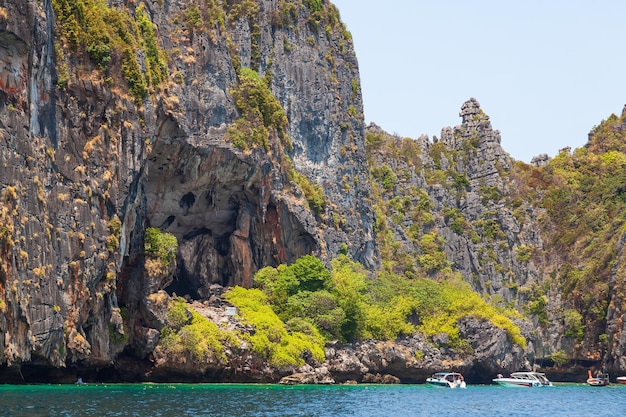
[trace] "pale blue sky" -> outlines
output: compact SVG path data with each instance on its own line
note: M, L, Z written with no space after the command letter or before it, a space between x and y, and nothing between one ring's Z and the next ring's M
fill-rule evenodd
M588 132L612 113L620 115L626 100L626 0L529 0L521 1L499 0L331 0L338 8L353 37L360 70L366 122L375 122L389 132L416 138L421 134L440 136L441 127L460 125L459 111L462 103L471 97L476 98L490 118L493 128L501 131L503 148L515 159L527 162L535 155L546 153L552 157L563 147L579 148L586 143Z

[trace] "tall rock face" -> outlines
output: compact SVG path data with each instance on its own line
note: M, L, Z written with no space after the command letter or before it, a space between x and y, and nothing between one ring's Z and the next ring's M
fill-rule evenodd
M607 364L612 372L626 370L624 324L624 241L619 224L591 243L564 236L557 216L565 212L568 225L585 211L554 210L558 203L576 203L549 186L568 182L554 173L586 161L566 152L558 162L542 157L530 165L514 162L500 146L500 136L474 98L461 105L461 125L443 129L440 138L398 138L374 125L364 128L358 67L351 41L335 7L328 0L107 0L25 0L0 4L0 381L23 381L29 372L51 379L88 369L105 379L114 362L133 380L151 377L167 380L172 372L221 380L276 380L284 375L241 345L228 347L228 367L215 357L200 366L184 355L168 355L159 349L160 333L168 322L168 302L175 293L189 301L208 318L244 332L251 329L226 314L220 289L232 285L250 286L258 268L291 263L307 253L328 261L342 252L372 270L380 267L410 277L446 278L456 274L494 304L517 308L526 319L516 319L529 344L524 352L498 326L471 316L456 324L474 355L470 358L437 347L418 333L389 343L363 341L349 347L330 346L325 367L338 380L363 379L363 372L396 374L407 382L452 362L480 381L499 368L525 367L538 358L551 365L556 359L585 364ZM612 119L603 144L591 139L586 151L618 150L626 127L624 116ZM146 236L155 231L176 237L175 253L162 254ZM603 169L622 170L619 153L600 158ZM621 199L624 183L619 177L602 197ZM602 231L603 206L584 219ZM606 256L589 256L598 241L605 241ZM183 323L192 322L192 310L184 310ZM558 240L576 243L566 252Z
M453 180L457 193L449 194L441 203L444 210L444 225L442 232L446 244L445 249L454 263L454 267L463 273L464 277L472 277L474 287L479 292L489 294L499 294L507 300L515 299L518 294L515 288L537 281L537 273L532 262L515 254L523 247L541 247L542 243L537 226L532 220L534 213L531 207L520 207L517 213L513 213L510 197L510 174L513 162L500 145L500 132L493 130L488 116L484 113L474 98L463 104L461 111L462 125L455 128L442 130L441 141L452 153L442 155L441 169L451 168L456 174ZM464 225L460 230L457 226L460 222ZM468 224L471 230L465 229Z
M366 141L376 203L378 243L387 268L406 275L444 277L456 272L479 293L505 308L513 306L527 318L517 322L528 341L528 358L544 365L558 379L573 380L586 374L586 367L604 367L613 374L624 372L624 296L623 182L625 118L613 115L594 128L585 147L573 152L567 147L556 158L538 157L530 165L512 160L500 147L500 136L474 98L462 104L460 126L442 129L441 138L420 137L416 140L389 135L375 125L368 126Z
M478 292L498 296L507 301L516 300L519 296L518 287L531 284L539 279L539 274L530 258L517 256L518 252L530 247L541 248L543 244L538 227L534 221L538 213L525 202L513 210L510 197L512 160L500 145L500 133L492 128L488 117L474 98L462 104L460 116L463 124L454 128L443 128L440 140L436 136L432 142L425 136L415 140L390 136L373 124L368 129L369 158L375 179L381 180L379 207L385 207L386 230L392 230L415 262L412 268L433 274L446 268L459 272ZM377 167L389 168L395 174L392 182ZM425 239L433 242L430 249Z
M608 300L608 306L606 314L606 328L600 328L601 334L605 334L607 342L606 346L600 346L598 350L601 354L604 353L602 359L607 365L611 372L615 373L622 372L626 367L626 326L624 318L626 315L626 301L625 296L626 282L624 272L626 254L625 249L626 237L623 233L619 239L617 250L617 260L612 269L609 283Z
M543 249L542 233L536 221L540 212L525 201L517 199L513 161L500 145L500 133L492 128L489 118L474 98L461 105L461 125L442 129L441 138L434 137L432 141L424 136L415 140L389 135L374 124L367 128L368 159L377 192L377 229L381 251L392 260L395 272L436 277L449 272L457 273L477 291L495 303L504 306L515 305L525 312L533 293L548 277L542 270L540 259L530 255ZM534 325L529 321L518 321L529 343L529 359L549 357L552 350L542 351L543 343L532 330Z
M364 131L357 62L350 39L334 6L327 2L273 1L197 2L193 0L168 0L161 2L109 1L107 9L80 16L101 16L100 25L129 28L122 43L100 26L88 27L106 32L104 47L84 32L67 30L76 19L72 1L30 0L0 6L0 264L0 362L6 366L28 363L44 367L104 366L121 352L114 339L127 338L138 352L150 331L145 297L166 287L193 298L208 297L211 284L249 286L254 272L260 267L290 262L307 253L328 259L343 250L369 267L377 263L364 144ZM245 112L232 96L241 80L239 68L255 69L285 111L290 147L279 142L276 126L267 127L268 146L233 147L231 127ZM144 232L150 226L172 234L179 240L175 263L164 269L151 268L144 255ZM306 193L292 178L294 170L324 191L325 202L317 212L310 211ZM94 7L92 2L83 2L82 8Z

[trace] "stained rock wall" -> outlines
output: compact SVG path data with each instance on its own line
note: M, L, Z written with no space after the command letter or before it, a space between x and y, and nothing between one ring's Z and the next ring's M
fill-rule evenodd
M252 274L261 266L291 262L307 253L330 259L347 243L349 255L371 266L376 264L367 170L364 161L362 108L357 64L351 42L339 20L327 28L311 19L311 10L299 2L288 26L275 21L281 2L262 0L254 17L238 17L210 30L192 30L183 23L191 1L140 2L157 31L158 43L168 56L168 79L138 104L115 68L107 75L95 66L83 49L65 48L58 34L52 0L4 4L0 9L0 173L0 255L0 362L10 367L28 363L48 367L98 366L110 363L121 352L111 338L129 338L139 357L150 328L144 309L146 296L165 287L196 299L205 297L211 284L250 286ZM237 83L236 65L254 66L261 76L272 75L271 89L287 113L294 168L322 187L327 199L326 212L316 216L309 210L302 190L288 179L288 170L276 153L256 149L245 153L223 141L229 125L240 116L230 92ZM143 235L146 227L157 227L176 236L179 250L170 278L150 275L143 256ZM133 1L112 1L108 4L132 15L140 4ZM58 85L60 65L67 65L68 82Z
M288 263L308 253L328 261L341 252L375 270L381 261L374 224L373 195L368 166L358 65L350 37L332 3L273 0L221 2L222 19L195 26L189 23L187 11L213 3L190 0L141 1L109 0L108 6L134 17L141 6L156 33L157 43L167 57L167 78L139 100L131 94L118 51L108 72L96 66L85 47L71 47L59 33L52 0L28 0L0 5L0 379L23 381L29 370L72 378L77 369L106 373L127 368L129 378L145 378L152 364L146 362L158 342L162 321L151 302L161 289L200 301L215 297L214 286L249 285L257 268ZM514 163L500 146L500 135L475 99L462 104L460 126L443 129L440 138L419 138L404 148L403 138L393 138L408 158L372 151L370 166L389 166L399 179L382 201L405 196L413 208L429 199L429 221L418 224L420 233L437 232L449 267L491 300L524 308L561 260L550 252L542 259L528 254L541 252L544 242L537 220L542 210L511 198L518 179L511 175ZM546 359L558 349L574 350L591 364L606 362L612 372L623 370L623 245L620 241L611 278L606 320L585 324L594 337L606 336L606 346L592 340L575 346L573 340L564 338L563 305L556 288L548 294L546 308L549 325L534 331L529 322L519 322L530 344L526 352L517 351L497 329L471 320L460 325L476 353L464 362L453 352L433 348L421 340L401 340L389 346L370 342L330 350L320 379L355 380L365 371L375 381L388 375L413 382L450 360L470 374L493 373L497 367L523 367L536 358ZM229 129L242 115L233 98L241 65L259 72L285 111L292 150L278 146L277 132L269 132L270 146L242 150L228 141ZM399 264L407 273L423 267L418 261L425 251L412 237L413 217L399 212L384 223L408 261ZM179 243L174 263L160 266L144 255L144 233L149 226L174 235ZM323 189L326 204L320 214L310 210L305 193L290 177L292 168ZM145 44L135 52L140 71L147 73ZM274 380L281 376L266 368L263 379ZM161 378L175 371L164 361ZM418 350L428 355L422 362L412 356ZM414 199L409 190L421 190L424 194ZM385 134L373 125L367 131Z

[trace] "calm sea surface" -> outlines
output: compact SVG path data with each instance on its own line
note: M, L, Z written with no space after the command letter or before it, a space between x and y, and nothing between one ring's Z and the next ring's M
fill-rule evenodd
M56 417L95 416L179 417L186 416L365 416L521 416L580 417L623 416L626 412L626 386L590 387L585 385L567 384L534 389L524 388L507 388L496 386L469 386L464 390L455 390L416 385L300 386L206 384L112 384L108 385L45 385L23 386L0 385L0 416L52 416Z

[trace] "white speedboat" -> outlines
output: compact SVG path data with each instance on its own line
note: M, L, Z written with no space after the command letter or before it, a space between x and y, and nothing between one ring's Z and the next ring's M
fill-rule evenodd
M533 387L552 386L551 382L543 373L533 372L513 372L510 377L506 378L501 375L494 379L492 381L502 386L511 387Z
M426 383L433 386L449 388L466 388L466 384L464 378L460 373L452 372L439 372L434 374L430 377L426 379Z

